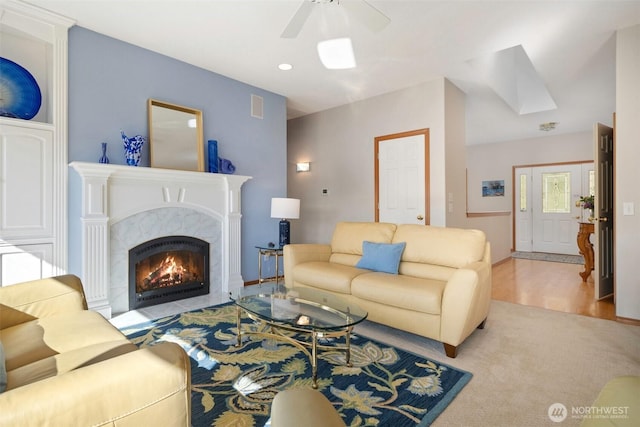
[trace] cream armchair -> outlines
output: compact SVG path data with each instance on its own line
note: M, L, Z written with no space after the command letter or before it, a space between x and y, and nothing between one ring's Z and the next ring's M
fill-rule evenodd
M154 425L189 426L191 417L190 406L190 361L182 348L172 343L164 343L141 350L127 340L125 336L99 314L88 310L80 280L72 274L18 284L0 288L0 342L3 349L6 375L6 390L0 392L0 426L41 426L45 425L76 426L129 426Z

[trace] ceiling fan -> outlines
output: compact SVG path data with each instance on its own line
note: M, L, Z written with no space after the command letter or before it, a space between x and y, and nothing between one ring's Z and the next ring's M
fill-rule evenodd
M364 24L367 28L373 32L378 32L388 25L390 21L388 17L366 1L364 0L304 0L282 33L280 38L296 38L309 17L315 4L327 4L332 3L342 5L350 15Z

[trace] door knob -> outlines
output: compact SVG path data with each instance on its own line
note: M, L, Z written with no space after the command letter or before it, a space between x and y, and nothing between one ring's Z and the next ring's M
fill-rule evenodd
M424 218L420 213L417 217L417 220L422 221Z
M607 222L608 220L608 218L606 217L601 217L599 218L595 218L599 221L602 222Z

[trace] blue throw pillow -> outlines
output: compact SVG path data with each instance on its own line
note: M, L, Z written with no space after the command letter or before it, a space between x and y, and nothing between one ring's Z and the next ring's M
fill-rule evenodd
M7 382L7 375L5 363L5 359L3 347L1 341L0 343L0 393L4 392L6 390Z
M403 242L394 244L378 243L363 241L363 255L355 267L393 274L398 274L399 265L403 251L407 243Z

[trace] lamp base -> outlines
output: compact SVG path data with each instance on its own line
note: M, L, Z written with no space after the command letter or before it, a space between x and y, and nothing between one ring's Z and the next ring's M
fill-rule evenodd
M287 219L282 219L279 223L279 246L282 247L290 243L290 223Z

